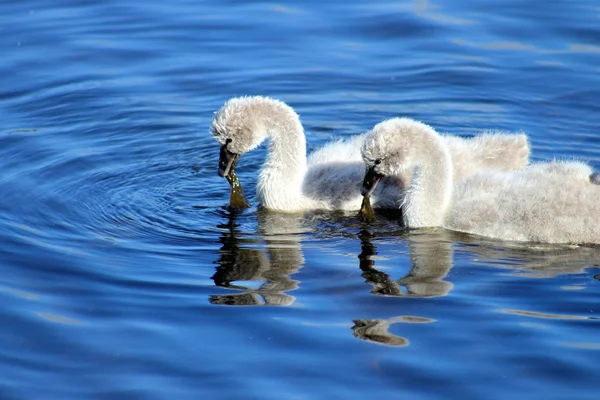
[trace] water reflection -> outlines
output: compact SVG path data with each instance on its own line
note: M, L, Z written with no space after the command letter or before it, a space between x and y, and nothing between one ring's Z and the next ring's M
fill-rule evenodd
M372 234L364 229L359 235L361 242L361 252L358 257L359 265L366 283L372 286L371 293L387 296L432 297L447 295L453 287L452 283L444 280L452 266L453 251L451 242L448 237L448 232L441 230L419 232L411 233L407 238L412 268L407 275L400 279L394 281L388 274L377 270L373 258L377 253L376 249L371 240Z
M558 314L544 313L532 311L521 310L509 309L504 309L499 311L508 314L523 316L542 319L568 320L599 320L600 318L591 316L575 315L564 315Z
M406 275L397 279L376 268L377 252L375 238L382 236L362 228L357 235L360 240L359 268L365 281L371 287L370 292L376 295L421 298L447 296L455 285L445 279L453 265L454 246L478 264L513 269L515 275L524 275L530 277L550 277L567 273L582 273L584 269L599 266L600 252L598 248L537 246L504 243L499 247L497 242L441 229L412 231L408 234L398 233L407 243L411 267ZM258 234L249 234L240 230L239 214L232 212L226 215L226 222L217 226L222 230L216 271L212 277L216 286L231 289L230 293L210 295L210 304L235 305L292 305L296 298L289 293L297 288L299 282L291 277L304 265L301 241L302 235L307 229L315 226L303 215L287 215L262 210L257 212Z
M393 334L389 332L390 325L401 322L402 323L427 323L434 322L434 320L428 318L409 316L400 316L387 319L358 319L353 321L354 325L352 327L354 337L374 343L397 347L403 347L408 345L409 343L408 339Z
M469 252L474 256L474 263L492 267L505 268L515 270L511 275L538 278L550 278L566 274L583 274L587 268L600 268L600 247L596 246L589 247L583 246L549 245L543 245L512 243L504 243L474 237L467 240Z
M400 279L394 280L387 273L379 271L375 267L374 257L378 252L371 240L374 235L366 230L362 230L359 235L361 243L361 252L358 257L361 275L372 288L371 293L384 296L427 297L445 296L452 290L453 284L444 280L452 266L453 255L452 242L448 236L449 232L442 230L426 230L412 233L406 236L410 254L411 268L408 274ZM413 316L398 316L385 319L354 319L352 329L354 337L373 343L396 347L403 347L409 344L409 339L388 332L391 325L397 323L429 323L435 321L428 318Z
M297 288L298 282L290 277L303 266L304 260L301 250L301 223L304 218L300 215L288 215L258 211L258 226L260 237L245 237L240 233L237 213L233 212L229 214L227 223L217 226L224 229L219 241L222 245L216 271L212 278L216 286L237 290L237 293L211 295L209 299L210 304L233 305L276 305L280 306L291 305L296 298L286 293Z

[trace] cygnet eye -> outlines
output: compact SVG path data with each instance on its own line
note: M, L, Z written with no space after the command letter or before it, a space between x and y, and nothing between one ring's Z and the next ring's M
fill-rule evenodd
M225 142L227 144L231 143L232 141L232 139L231 138L227 138Z
M376 159L374 162L375 165L379 165L381 163L381 159Z

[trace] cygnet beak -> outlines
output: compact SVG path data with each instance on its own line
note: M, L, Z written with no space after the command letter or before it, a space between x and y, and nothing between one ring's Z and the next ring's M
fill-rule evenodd
M219 167L218 172L219 176L224 177L228 175L231 171L235 162L240 155L230 152L227 148L227 143L221 146L220 152Z
M374 166L370 166L372 167L367 168L365 176L363 182L361 190L361 194L364 198L370 196L375 189L380 180L384 177L384 175L377 173Z

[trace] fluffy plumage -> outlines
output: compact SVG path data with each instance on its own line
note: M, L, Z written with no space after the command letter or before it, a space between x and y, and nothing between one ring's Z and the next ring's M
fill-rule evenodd
M226 143L228 151L240 155L254 149L265 139L269 137L269 151L257 183L257 199L265 208L287 212L315 209L336 210L359 210L362 200L360 190L365 167L360 150L366 135L361 135L328 144L306 157L306 145L304 131L297 113L283 102L265 97L256 96L233 98L226 102L216 114L210 129L213 136L222 145ZM470 139L448 136L444 138L456 164L456 179L462 179L480 169L492 166L503 169L522 169L528 164L529 148L525 134L489 134ZM381 182L372 196L372 205L381 208L398 208L402 201L404 189L408 183L409 173L391 174Z
M413 120L395 118L376 125L364 142L362 152L366 163L374 167L376 172L385 175L393 175L403 171L412 171L411 181L402 206L404 222L410 227L429 227L442 226L450 229L499 239L553 243L600 243L600 186L593 183L596 177L589 165L579 162L554 162L534 164L520 171L481 170L453 185L453 166L449 150L440 136L431 127ZM374 160L382 160L375 166Z

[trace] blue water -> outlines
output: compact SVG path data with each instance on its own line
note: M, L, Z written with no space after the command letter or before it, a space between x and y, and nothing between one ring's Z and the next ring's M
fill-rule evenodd
M600 249L516 245L443 231L406 233L393 221L380 220L366 230L350 215L326 213L284 216L252 208L236 215L227 210L229 187L217 174L218 147L207 131L214 112L232 95L267 94L287 102L301 115L310 151L335 138L361 133L387 117L415 117L444 132L470 136L484 129L523 130L530 136L534 160L582 158L600 170L600 5L595 1L454 0L398 2L322 1L269 2L219 1L4 1L0 10L0 399L337 399L394 398L427 399L598 399L600 390ZM241 158L237 170L251 202L265 146Z

